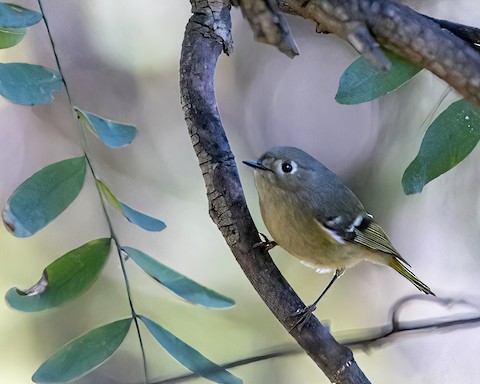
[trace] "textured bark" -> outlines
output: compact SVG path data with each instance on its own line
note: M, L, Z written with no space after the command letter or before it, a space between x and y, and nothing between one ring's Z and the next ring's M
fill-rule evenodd
M280 51L291 57L298 55L298 49L289 30L288 24L281 13L277 5L276 0L241 0L240 4L243 14L249 23L257 41L277 46Z
M232 3L239 4L253 31L257 40L275 45L290 57L298 53L287 24L278 10L309 19L317 24L316 32L332 33L346 40L378 68L385 70L390 67L390 62L379 47L383 46L410 60L420 66L429 70L448 83L468 100L480 107L480 53L478 45L480 33L479 29L443 20L439 20L420 14L408 7L392 0L277 0L278 7L273 0L232 0Z
M260 239L247 207L234 158L229 146L218 112L214 92L214 75L217 59L222 50L227 53L231 52L230 17L229 7L224 7L222 1L191 0L193 15L187 25L182 50L180 69L180 78L181 100L191 140L203 174L208 195L210 216L220 230L236 259L249 280L272 312L288 331L292 328L296 320L291 314L305 306L280 273L267 253L253 246ZM370 383L357 365L350 350L336 342L329 332L313 315L300 331L297 327L290 331L291 335L325 373L333 383Z
M385 68L385 58L378 49L379 44L429 70L448 83L468 100L480 107L480 54L471 43L478 42L478 29L429 18L416 12L410 8L391 0L312 0L305 4L305 0L277 0L282 11L312 20L317 24L317 31L333 33L340 37L349 41L360 53L364 55L380 68ZM452 28L452 32L445 28Z

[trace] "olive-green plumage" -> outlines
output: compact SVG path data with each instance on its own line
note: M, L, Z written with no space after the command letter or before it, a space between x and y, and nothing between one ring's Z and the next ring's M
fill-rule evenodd
M259 197L261 212L266 226L276 243L306 264L318 270L334 270L341 271L365 260L378 264L390 266L411 282L421 291L433 295L432 291L411 272L408 264L393 246L383 230L366 211L360 201L349 188L345 186L341 179L317 160L300 149L292 147L275 147L264 153L257 162L243 162L255 169L255 182Z

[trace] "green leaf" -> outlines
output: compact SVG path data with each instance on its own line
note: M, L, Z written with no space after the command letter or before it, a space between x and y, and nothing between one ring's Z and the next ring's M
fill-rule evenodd
M47 225L66 209L78 195L83 185L86 172L86 162L84 156L61 161L47 166L33 175L19 186L8 200L2 214L4 223L8 230L16 237L29 237Z
M407 168L402 179L403 189L406 194L420 193L426 184L440 175L446 172L455 166L465 158L474 148L480 139L480 110L464 100L460 100L452 104L436 118L427 130L423 139L421 145L418 155Z
M104 182L96 178L96 184L98 189L100 190L101 194L108 203L114 208L119 211L121 211L121 203L116 197L109 189Z
M0 63L0 95L14 103L24 105L48 104L54 100L53 93L60 90L62 83L61 75L57 72L45 68L41 66L24 63Z
M0 27L0 49L3 49L11 47L19 43L23 39L26 34L26 28L8 28Z
M75 108L79 120L83 124L96 136L102 140L105 145L112 148L117 148L125 146L131 143L137 134L137 130L134 126L118 123L81 110L79 108Z
M155 280L182 298L189 302L211 308L225 308L233 306L236 303L231 299L199 284L163 264L146 254L134 248L128 247L122 248L134 262Z
M59 350L39 367L32 377L32 381L39 383L51 383L66 382L84 375L105 362L119 347L125 338L129 330L131 323L131 318L116 321L92 330L68 343Z
M141 227L146 230L151 231L160 231L166 228L165 223L157 219L142 213L131 208L125 204L119 201L115 196L103 182L99 180L96 180L97 185L102 195L105 199L110 205L121 213L128 221Z
M376 70L367 59L361 57L354 61L345 71L341 76L338 90L335 98L339 104L356 104L366 102L375 99L388 93L400 87L421 70L418 66L390 51L383 50L391 63L391 69L387 71Z
M22 28L30 26L35 24L39 22L42 18L42 14L38 12L30 10L14 4L4 3L0 3L0 27L17 28Z
M77 297L89 289L97 279L108 257L110 248L111 238L100 238L89 242L76 249L72 250L51 263L42 273L42 278L34 285L28 289L23 291L16 288L11 288L6 295L6 300L9 305L18 310L28 312L35 312L58 306Z
M162 327L160 325L145 317L140 315L139 317L144 323L150 332L169 354L191 371L207 379L217 383L230 384L239 384L243 381L230 373L220 366L212 362L190 346Z

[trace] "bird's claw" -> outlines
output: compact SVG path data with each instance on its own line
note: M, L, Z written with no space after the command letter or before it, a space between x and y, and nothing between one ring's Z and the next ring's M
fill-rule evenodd
M313 313L316 309L316 305L310 305L303 308L299 309L289 317L292 318L299 318L295 323L290 329L290 332L297 327L299 331L301 331L306 322L307 322L312 315Z
M259 234L262 239L262 241L254 244L253 246L254 250L256 248L261 248L265 251L268 251L275 247L277 244L275 241L269 240L267 236L262 233L259 233Z

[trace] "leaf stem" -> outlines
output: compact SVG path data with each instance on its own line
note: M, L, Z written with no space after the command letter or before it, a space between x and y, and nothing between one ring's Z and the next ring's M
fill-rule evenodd
M71 111L73 111L73 103L71 95L65 77L64 77L62 68L57 52L48 21L45 13L43 7L42 0L37 0L44 22L48 36L52 49L56 64L64 85L66 94L67 96ZM86 152L87 148L86 138L83 129L80 129L80 136L79 138L81 142L81 147L84 152L86 158L87 156Z
M125 266L125 262L122 255L122 248L116 235L109 215L106 206L105 201L97 184L95 183L99 196L106 221L110 234L111 239L114 241L118 256L125 284L128 300L133 321L134 321L140 346L142 357L144 374L145 378L145 383L148 383L148 374L145 350L136 311L135 310L132 298L128 276ZM37 0L44 22L53 52L57 67L63 82L67 96L71 111L73 111L74 107L71 95L65 78L62 69L51 32L47 18L42 5L42 0ZM87 153L88 149L84 129L77 121L77 127L79 128L81 147L90 170L95 180L99 180L96 175L93 167Z

